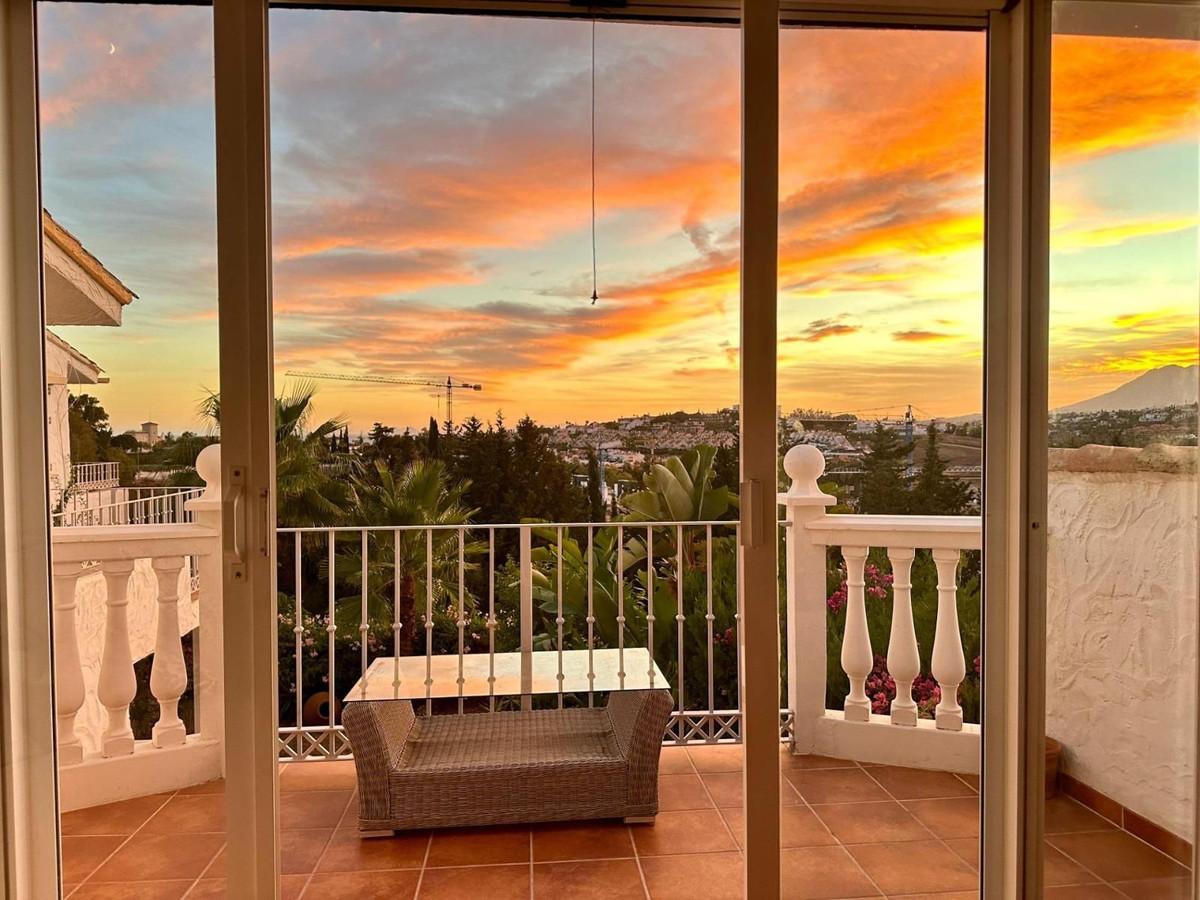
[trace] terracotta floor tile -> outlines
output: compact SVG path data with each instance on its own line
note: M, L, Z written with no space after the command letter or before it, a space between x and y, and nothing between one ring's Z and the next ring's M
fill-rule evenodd
M326 827L333 828L338 825L352 796L352 791L313 791L280 793L279 804L280 830Z
M688 754L696 771L701 773L730 772L740 771L742 767L743 753L741 745L729 744L722 745L712 745L688 748Z
M812 754L795 754L786 749L781 754L781 770L798 770L844 768L858 768L858 764L854 761Z
M737 847L718 811L711 809L660 813L653 825L631 825L630 829L639 856L649 856L688 853L734 851Z
M836 844L835 838L807 806L796 805L781 808L781 847L787 848ZM740 808L729 808L720 810L740 847L744 845L744 811Z
M180 900L194 883L190 880L148 881L124 882L107 884L97 883L84 883L71 896L85 900Z
M1073 799L1061 794L1047 801L1045 807L1045 834L1052 834L1102 830L1116 830L1115 824L1085 807Z
M727 772L723 773L704 773L700 777L717 807L727 808L743 806L743 776L741 772ZM780 787L780 803L783 806L800 804L800 797L787 780L781 776Z
M169 799L146 823L144 832L159 834L188 834L201 832L212 833L225 832L226 800L224 794L200 794L196 795L177 795Z
M975 793L979 793L980 781L980 777L976 774L960 773L956 773L956 776L970 787Z
M138 833L131 838L105 863L92 876L90 881L103 882L142 880L166 880L184 877L194 879L201 875L224 844L224 834L191 834L186 836Z
M420 874L417 870L317 874L312 876L302 896L314 900L410 900L415 896ZM475 896L470 893L462 896Z
M661 811L670 811L713 807L713 803L701 780L700 775L692 774L671 774L659 776L659 807Z
M217 779L195 785L181 789L178 793L187 794L203 794L224 793L224 779Z
M1174 877L1186 874L1186 870L1168 857L1125 832L1111 831L1051 835L1047 839L1051 844L1105 880L1112 882Z
M975 795L965 798L907 801L902 804L909 812L936 835L943 839L955 838L978 837L980 832L979 800Z
M805 900L821 898L844 898L878 896L879 892L843 847L790 848L781 852L781 880L783 897Z
M978 838L957 838L944 841L958 857L964 860L971 868L977 871L979 867L980 849L980 842Z
M1114 887L1135 900L1188 900L1191 896L1191 884L1189 878L1182 878L1154 879L1119 882L1114 883Z
M907 893L930 893L978 889L978 875L963 861L948 856L943 845L936 841L921 842L904 842L854 845L847 849L884 893L889 895Z
M1106 884L1097 883L1088 885L1060 886L1049 886L1044 889L1043 896L1044 900L1115 900L1123 895Z
M704 853L644 858L639 861L652 900L736 900L742 896L743 880L743 859L740 853Z
M228 889L227 880L223 878L201 878L186 896L186 900L238 900ZM280 881L280 900L298 900L302 893L308 881L309 875L282 875Z
M357 784L354 760L324 760L313 762L299 762L285 763L280 766L279 787L281 793L299 790L317 791L340 790L353 790Z
M60 820L63 835L128 835L135 831L170 799L172 793L167 793L131 799L70 812L63 813Z
M813 807L814 811L839 841L848 844L918 840L928 840L933 837L930 832L897 802L888 800L860 803L822 804Z
M122 836L63 836L62 841L62 865L64 882L81 883L110 856L127 839Z
M435 832L429 850L427 866L473 866L512 863L528 863L531 858L531 846L530 829L526 827L492 828L439 830Z
M1056 886L1086 884L1097 881L1096 876L1063 854L1047 843L1044 849L1044 858L1043 881L1046 886Z
M854 802L891 799L878 784L863 771L857 769L830 769L786 772L786 777L795 787L804 799L812 804L825 803Z
M634 849L629 827L619 822L535 825L532 830L532 851L534 862L587 860L634 857Z
M485 898L489 900L527 900L531 894L531 882L530 865L486 865L480 866L452 868L426 869L422 875L419 896L422 900L463 900L467 898ZM324 899L326 895L314 892L314 888L311 884L306 895Z
M294 829L280 833L281 872L285 874L305 874L314 871L323 852L333 833L332 829Z
M976 891L963 891L930 893L908 894L897 894L889 895L889 897L902 898L905 900L978 900L980 893L977 889Z
M533 897L559 900L646 900L638 863L633 859L593 860L534 864L533 869Z
M686 747L664 747L660 753L659 764L659 774L689 774L695 772Z
M868 768L869 774L881 784L887 792L898 800L911 800L962 797L973 796L975 792L965 783L951 773L893 766L877 766Z
M422 868L430 841L430 834L412 831L388 837L362 838L357 830L339 829L333 833L316 867L316 871L327 872L364 871L368 870Z

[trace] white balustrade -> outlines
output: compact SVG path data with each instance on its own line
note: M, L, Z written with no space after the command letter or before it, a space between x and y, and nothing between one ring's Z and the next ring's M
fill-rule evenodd
M55 527L52 531L56 705L59 768L65 810L184 786L217 777L222 773L223 702L221 648L219 448L215 445L203 451L197 470L209 479L207 493L188 504L197 521L190 524ZM159 711L148 740L136 739L130 720L130 705L137 693L136 661L153 653L149 689ZM189 684L181 637L199 624L194 660L196 733L188 735L178 707ZM193 588L193 566L199 575Z
M793 718L794 750L870 761L978 772L980 727L964 723L958 693L966 672L957 608L957 571L962 551L981 549L982 534L980 517L828 515L824 509L835 500L821 492L817 482L824 471L824 456L814 447L803 445L790 449L783 464L793 483L788 491L779 495L788 526L787 563L789 707ZM887 671L896 685L889 716L873 714L865 685L874 667L875 653L868 630L868 605L885 601L877 594L882 582L864 576L873 549L886 552L892 573L892 620L886 651ZM938 612L929 669L941 695L932 719L925 718L913 695L915 682L921 677L921 652L914 623L912 577L915 560L931 556L937 571ZM839 549L845 568L845 620L840 663L851 688L840 709L826 709L827 553Z

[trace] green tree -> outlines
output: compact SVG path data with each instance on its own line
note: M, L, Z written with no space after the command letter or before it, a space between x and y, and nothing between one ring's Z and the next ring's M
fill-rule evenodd
M589 450L587 454L587 496L590 521L605 521L605 506L601 486L602 481L600 464L595 452Z
M112 434L107 413L96 397L87 394L68 397L68 420L70 436L72 461L77 463L107 461Z
M911 450L911 445L904 443L894 431L877 422L867 442L867 450L864 460L864 473L859 487L858 512L866 514L907 514L909 500L907 466L907 457Z
M431 585L435 603L441 608L458 600L459 532L453 528L368 533L367 600L368 621L390 621L394 614L401 627L397 650L402 655L412 654L416 644L417 597L425 598ZM368 470L359 471L352 479L353 495L351 522L364 526L448 526L468 524L476 512L463 502L469 483L450 481L443 463L435 460L418 460L396 474L380 459ZM361 542L337 557L336 565L338 582L350 591L338 604L337 615L339 630L356 629L360 621L362 600L362 573ZM485 545L463 539L464 563L486 549ZM398 609L391 610L392 598L398 598ZM432 550L432 568L428 563Z
M909 511L916 515L949 515L954 516L968 514L972 505L972 492L968 485L946 474L946 463L940 455L937 426L932 421L928 426L924 458L920 469L912 484Z
M334 525L345 516L351 499L350 488L343 479L335 476L327 467L330 461L329 438L342 427L341 419L327 419L309 428L316 387L307 383L299 383L275 401L276 477L276 502L278 523L285 526ZM200 413L219 427L221 414L220 394L210 393L200 404Z

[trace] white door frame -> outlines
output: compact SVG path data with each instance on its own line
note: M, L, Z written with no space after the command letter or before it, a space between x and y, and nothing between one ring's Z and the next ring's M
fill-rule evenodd
M41 211L38 162L36 32L33 0L8 0L0 5L0 898L53 897L59 881L57 795L52 680L48 496L46 466L43 306L42 302Z
M214 0L214 16L218 261L223 512L222 526L227 844L228 883L238 886L238 896L271 899L279 894L277 657L273 347L272 339L267 10L266 0Z

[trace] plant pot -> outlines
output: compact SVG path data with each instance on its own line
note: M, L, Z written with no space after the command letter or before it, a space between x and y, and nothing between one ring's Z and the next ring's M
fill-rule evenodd
M320 726L330 724L330 697L328 693L323 691L312 695L306 701L303 708L303 721L306 726ZM340 711L341 704L337 703L336 708Z
M1055 797L1059 790L1059 770L1062 747L1061 743L1051 737L1046 737L1045 744L1045 792L1046 800Z

